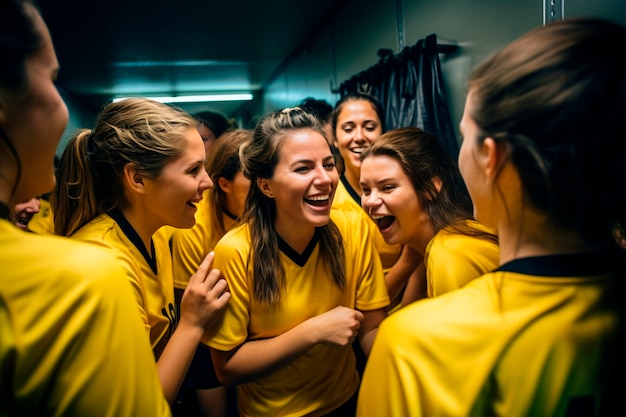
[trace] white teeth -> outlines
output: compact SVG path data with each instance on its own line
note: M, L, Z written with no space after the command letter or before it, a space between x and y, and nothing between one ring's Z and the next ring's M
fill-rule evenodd
M359 148L355 148L351 149L352 152L357 153L361 153L367 148L363 147L357 147Z
M374 221L375 220L381 219L387 216L382 215L371 215L371 217Z
M328 200L329 199L329 195L317 195L319 196L306 197L307 200L316 201Z

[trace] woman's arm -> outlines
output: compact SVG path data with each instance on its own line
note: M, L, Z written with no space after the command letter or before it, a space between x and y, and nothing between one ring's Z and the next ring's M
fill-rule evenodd
M382 308L363 312L364 317L358 336L361 347L365 355L369 355L373 342L377 333L378 325L387 317L386 309Z
M183 296L181 304L180 322L164 349L157 363L158 373L164 393L170 404L174 401L198 345L205 331L211 328L217 321L220 313L225 307L230 298L226 281L221 277L221 273L217 269L210 270L215 254L211 252L205 258L196 272L191 278Z
M411 276L422 261L423 257L419 252L405 245L402 250L401 255L391 269L386 273L385 279L389 296L393 306L395 300L401 295L407 284Z
M284 333L275 337L261 340L248 341L230 351L222 351L211 348L215 369L220 382L225 385L234 385L244 383L258 378L282 368L296 359L315 345L321 343L339 346L349 346L356 337L364 317L362 313L356 310L340 306L323 314L310 318Z
M402 306L405 306L411 303L427 297L427 284L426 271L424 262L422 262L411 276L405 290L402 300Z

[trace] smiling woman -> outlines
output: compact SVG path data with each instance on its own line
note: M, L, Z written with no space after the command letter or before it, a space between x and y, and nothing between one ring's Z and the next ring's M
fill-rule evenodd
M383 237L388 244L401 244L409 246L424 256L424 267L428 297L435 297L463 286L473 279L498 267L499 253L496 234L473 219L471 201L463 183L456 162L451 159L439 141L419 128L408 127L389 131L384 134L368 149L362 155L360 183L363 190L362 205L376 222ZM413 276L404 295L403 305L417 300L418 276Z
M369 351L377 326L385 316L384 307L389 303L380 262L374 251L361 217L331 209L331 202L339 181L333 155L317 118L296 107L267 115L257 125L253 139L244 144L240 152L243 172L252 181L241 225L226 234L215 247L216 265L226 275L233 298L226 309L222 325L208 342L218 377L225 384L238 384L240 415L354 415L356 394L359 383L353 351L348 347L358 337L365 353Z
M58 183L52 198L56 233L103 246L115 254L136 292L135 297L144 320L144 327L152 345L164 392L169 401L173 401L204 331L214 324L216 313L224 307L229 298L225 283L217 270L209 271L212 255L207 256L190 281L181 303L179 318L175 307L171 259L168 242L156 231L163 226L192 227L195 221L196 205L202 198L202 193L213 185L204 168L205 152L195 119L178 109L146 99L129 99L105 106L93 130L82 130L70 141L62 156L58 171Z

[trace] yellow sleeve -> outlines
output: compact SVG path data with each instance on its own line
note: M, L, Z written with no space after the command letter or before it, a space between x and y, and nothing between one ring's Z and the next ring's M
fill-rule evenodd
M432 298L462 287L474 279L497 268L499 264L499 247L494 243L484 239L458 234L440 231L431 241L427 247L425 257L428 286L428 296Z

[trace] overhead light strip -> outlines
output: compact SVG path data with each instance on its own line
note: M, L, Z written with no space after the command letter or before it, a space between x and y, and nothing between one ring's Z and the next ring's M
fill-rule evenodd
M163 103L183 103L202 102L225 101L248 101L253 99L253 95L248 93L238 93L234 94L215 94L199 95L177 96L169 96L154 97L146 96L146 98ZM117 102L131 97L118 97L113 99L113 102Z

